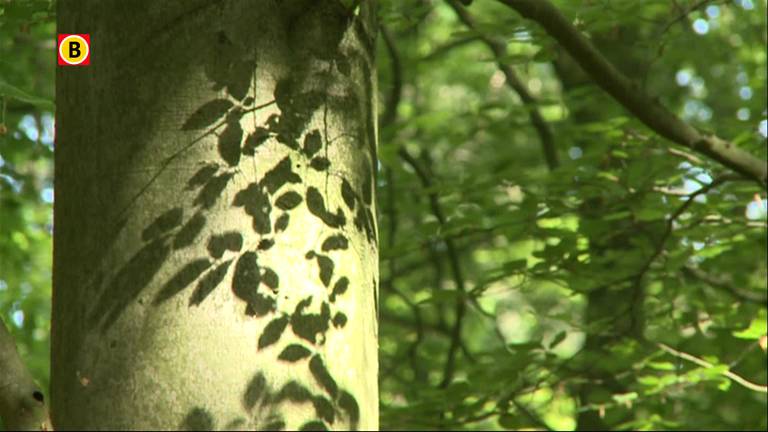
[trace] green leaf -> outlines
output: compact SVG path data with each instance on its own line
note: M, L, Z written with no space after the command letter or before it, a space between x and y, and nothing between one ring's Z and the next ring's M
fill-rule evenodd
M638 399L639 396L637 392L628 392L630 393L618 394L613 394L612 397L617 403L622 404L626 404L637 399Z
M523 270L527 267L527 259L520 259L516 260L506 261L503 266L503 271L506 273L516 273Z
M658 385L660 381L658 377L653 375L645 375L637 378L638 383L645 386L649 387L653 387Z
M53 101L40 97L32 95L12 85L1 79L0 80L0 95L33 105L41 109L53 111L55 108Z
M559 331L555 336L552 341L549 345L549 349L552 349L562 342L567 336L567 332L565 331Z
M670 371L675 370L676 368L674 364L670 362L649 362L647 365L649 368L657 370Z
M733 336L742 339L756 340L768 333L768 321L766 318L766 309L762 309L758 312L758 316L752 320L748 328L740 331L733 332Z

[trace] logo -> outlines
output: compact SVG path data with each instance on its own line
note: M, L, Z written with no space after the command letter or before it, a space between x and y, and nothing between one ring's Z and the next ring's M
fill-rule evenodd
M58 34L58 65L63 66L84 66L90 64L90 39L89 34Z

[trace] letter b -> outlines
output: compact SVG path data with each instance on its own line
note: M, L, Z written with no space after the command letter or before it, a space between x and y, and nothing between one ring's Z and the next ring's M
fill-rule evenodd
M81 54L80 46L80 42L76 41L72 41L70 42L69 43L69 57L72 58L78 58Z

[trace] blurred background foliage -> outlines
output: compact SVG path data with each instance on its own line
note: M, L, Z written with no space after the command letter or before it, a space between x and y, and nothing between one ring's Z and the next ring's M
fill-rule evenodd
M54 78L55 68L55 31L54 4L50 1L4 1L0 2L0 316L17 340L20 353L43 388L48 388L52 243Z
M766 192L759 185L739 178L721 165L661 139L601 91L540 27L498 2L438 0L380 0L381 34L378 51L381 118L378 198L381 241L380 374L383 429L766 429L766 242ZM610 61L687 122L731 141L766 160L766 0L560 0L554 2ZM54 4L47 0L0 0L0 315L16 337L23 356L42 385L48 385L51 272L53 116L55 48Z

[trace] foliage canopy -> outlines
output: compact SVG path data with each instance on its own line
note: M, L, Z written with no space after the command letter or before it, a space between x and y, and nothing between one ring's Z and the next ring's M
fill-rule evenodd
M382 429L572 429L591 420L611 429L766 429L766 415L766 249L766 189L713 159L661 137L608 95L543 27L513 10L515 1L460 2L452 0L380 1L379 79L381 140L378 193L381 260L380 336ZM768 129L766 106L766 0L557 0L554 4L635 87L699 130L728 140L765 164ZM0 2L0 312L33 374L47 389L49 364L52 220L55 4L50 0Z

